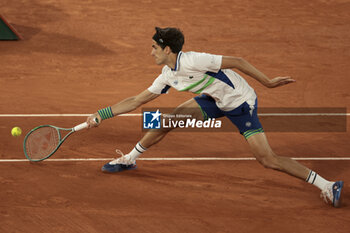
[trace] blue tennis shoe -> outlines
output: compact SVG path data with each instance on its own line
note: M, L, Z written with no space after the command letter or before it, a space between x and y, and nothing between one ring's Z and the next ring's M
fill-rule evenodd
M101 170L104 172L112 173L119 172L126 170L130 170L138 168L137 167L136 162L135 162L131 164L125 164L119 163L115 164L111 164L111 162L109 162L104 165Z
M337 181L333 183L331 183L325 187L325 189L321 191L321 196L325 201L327 204L329 199L330 202L331 201L333 206L337 208L339 208L341 205L341 192L344 185L344 182L342 181Z
M117 153L122 155L121 157L114 160L105 164L101 169L103 172L112 173L135 169L137 168L136 161L134 160L132 161L127 159L124 155L120 150L116 150Z
M333 198L332 204L333 202L333 206L337 208L341 206L341 193L344 183L343 181L339 181L335 182L332 186Z

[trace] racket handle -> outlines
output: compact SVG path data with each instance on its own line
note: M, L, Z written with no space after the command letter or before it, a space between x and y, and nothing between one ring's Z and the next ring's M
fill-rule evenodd
M73 128L73 130L74 132L79 131L83 129L88 128L88 126L89 126L87 122L85 122L83 123L78 125ZM97 123L98 123L98 119L96 118L93 120Z
M78 131L83 129L88 128L88 124L85 122L83 123L78 125L73 128L74 131Z

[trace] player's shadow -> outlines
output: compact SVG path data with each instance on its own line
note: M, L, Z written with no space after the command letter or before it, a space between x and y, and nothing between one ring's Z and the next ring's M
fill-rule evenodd
M23 37L23 40L15 41L4 41L0 42L0 52L2 55L7 54L29 54L34 52L67 55L91 56L100 55L105 55L114 54L115 52L96 42L90 41L86 39L79 38L69 35L65 35L58 33L46 32L39 28L13 24L13 25L21 36Z
M27 26L22 25L12 24L17 31L18 31L21 36L23 36L23 40L30 40L30 39L41 31L41 29Z

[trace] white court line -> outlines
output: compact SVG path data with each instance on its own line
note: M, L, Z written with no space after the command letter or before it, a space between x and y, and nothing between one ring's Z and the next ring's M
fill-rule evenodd
M258 113L259 116L350 116L350 113ZM0 114L0 117L86 117L92 115L90 114ZM142 113L130 113L126 114L122 114L117 116L128 117L142 116Z
M245 158L231 158L209 157L194 157L190 158L184 157L186 158L139 158L136 160L151 161L250 161L255 160L257 159L251 157ZM92 161L109 161L115 159L113 158L71 158L67 159L48 159L44 161L51 162L68 162L81 161L85 162ZM339 161L350 160L350 157L322 157L314 158L310 157L307 157L303 158L290 158L294 160L313 161ZM26 159L0 159L0 163L22 162L30 162Z

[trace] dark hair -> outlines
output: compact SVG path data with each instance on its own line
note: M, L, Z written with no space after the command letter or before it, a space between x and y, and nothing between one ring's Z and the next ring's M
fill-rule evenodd
M153 40L155 40L159 46L163 49L167 46L169 46L172 52L175 53L179 53L182 49L184 42L184 36L180 29L176 28L163 28L155 27L156 32L153 37Z

